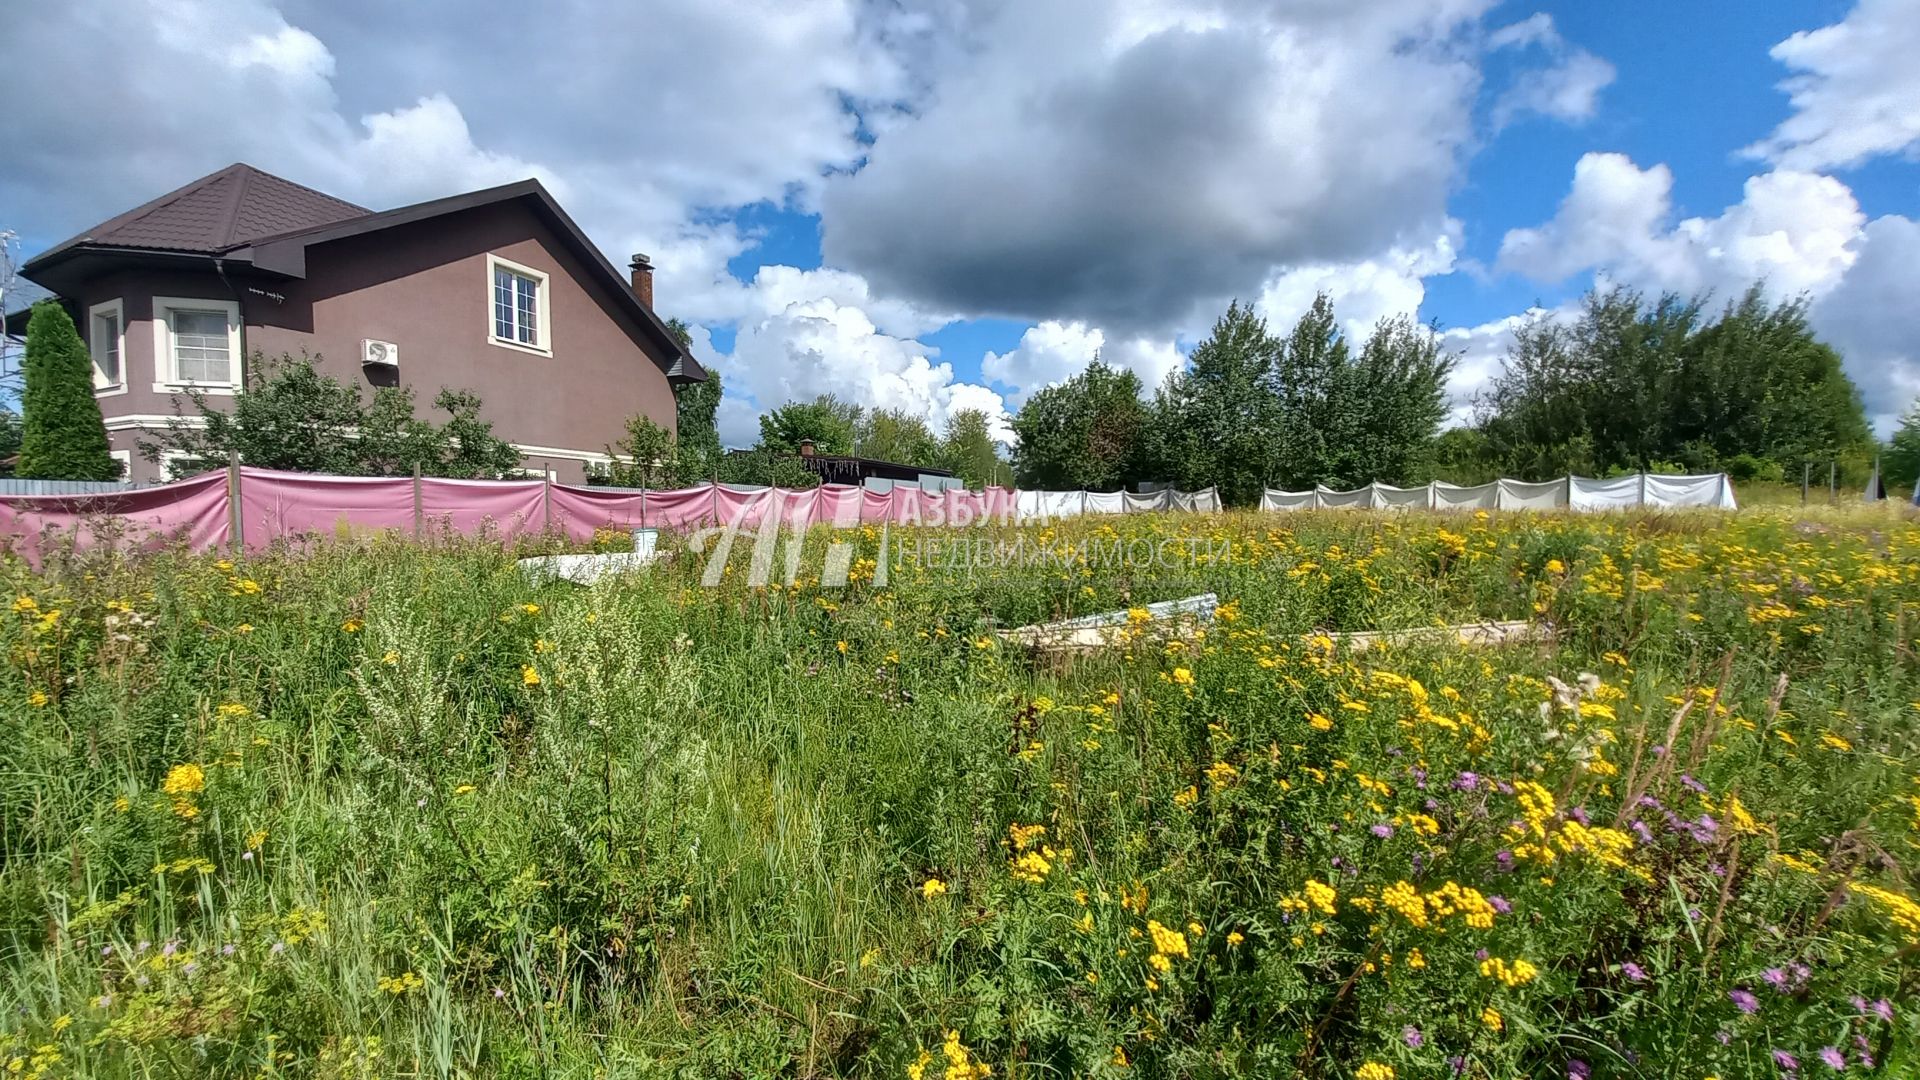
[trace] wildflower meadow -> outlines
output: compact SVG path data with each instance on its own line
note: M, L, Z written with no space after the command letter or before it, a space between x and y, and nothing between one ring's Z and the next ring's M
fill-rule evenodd
M39 569L1 560L0 1071L10 1077L1077 1077L1505 1078L1910 1076L1919 1073L1920 527L1893 512L1610 515L1143 515L977 532L1068 555L993 567L898 557L912 530L815 532L792 584L750 585L744 544L717 588L701 585L702 558L671 537L657 565L588 587L528 581L499 541L343 536L262 556L71 553ZM1000 633L1024 623L1129 610L1114 646L1071 655L1030 652ZM1344 638L1344 633L1523 619L1540 633L1489 647ZM1196 627L1149 618L1144 605L1206 592L1221 604ZM858 548L847 587L821 587L822 549L835 540ZM1103 558L1138 541L1180 555L1146 564Z

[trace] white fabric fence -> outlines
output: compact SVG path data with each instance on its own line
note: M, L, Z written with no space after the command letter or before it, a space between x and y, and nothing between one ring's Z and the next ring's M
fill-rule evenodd
M1600 480L1573 476L1560 480L1535 483L1504 479L1478 486L1459 486L1437 481L1421 487L1401 488L1377 483L1344 492L1318 486L1312 491L1288 492L1267 488L1260 503L1263 510L1327 509L1552 510L1598 511L1642 507L1699 507L1737 509L1732 483L1724 473L1701 475L1642 474Z
M1050 521L1090 514L1116 514L1166 511L1215 512L1222 508L1216 489L1209 488L1198 492L1188 493L1165 489L1150 493L1071 491L1043 491L1020 489L1016 492L1016 520L1021 523Z

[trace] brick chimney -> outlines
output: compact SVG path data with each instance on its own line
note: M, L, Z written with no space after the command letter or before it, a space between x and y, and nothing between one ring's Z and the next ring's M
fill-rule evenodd
M630 267L632 288L639 299L649 309L653 309L653 268L649 256L637 253L631 256Z

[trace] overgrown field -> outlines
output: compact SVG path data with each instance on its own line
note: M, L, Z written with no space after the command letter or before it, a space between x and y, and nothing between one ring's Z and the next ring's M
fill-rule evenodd
M526 583L496 544L350 541L234 563L210 555L74 559L40 573L7 561L0 691L0 1073L22 1077L760 1076L1009 1077L1743 1077L1920 1073L1913 988L1920 977L1920 659L1920 527L1889 514L1805 518L1751 512L1627 517L1162 516L1080 520L1028 538L1110 556L1114 539L1202 538L1177 565L891 566L887 588L872 585L878 536L860 531L852 588L747 586L745 543L720 588L702 588L692 555L593 589ZM1064 662L1008 648L994 629L1213 590L1225 604L1205 636L1167 637L1137 618L1123 648ZM1482 650L1430 644L1354 652L1321 633L1482 619L1537 619L1557 640Z

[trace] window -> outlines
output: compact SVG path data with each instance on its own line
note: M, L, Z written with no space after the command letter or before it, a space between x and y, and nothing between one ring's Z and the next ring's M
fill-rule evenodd
M93 364L96 392L104 395L122 393L126 390L123 367L125 353L123 304L119 298L92 306L89 310L88 343Z
M120 468L119 480L126 481L131 480L132 468L132 452L129 448L121 450L109 450L109 456Z
M489 255L488 260L489 286L489 341L496 344L550 355L548 323L549 319L548 274Z
M154 297L156 375L155 390L161 392L194 389L217 394L234 392L241 380L240 322L238 304L228 301Z

